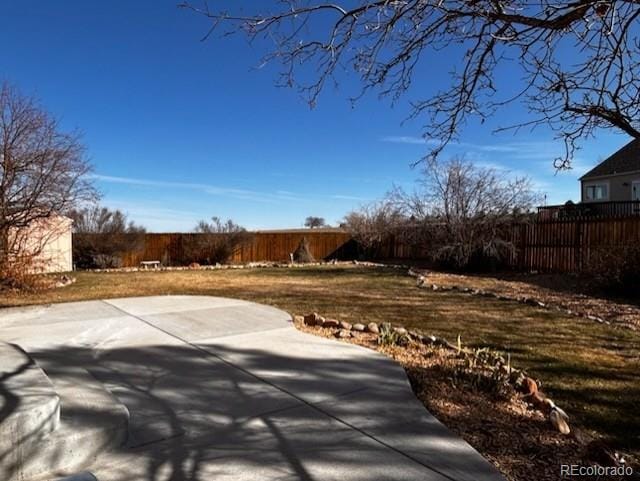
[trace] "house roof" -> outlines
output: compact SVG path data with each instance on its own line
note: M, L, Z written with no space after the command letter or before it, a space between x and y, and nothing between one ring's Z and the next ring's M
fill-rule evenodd
M640 139L634 139L582 176L580 180L635 171L640 171Z

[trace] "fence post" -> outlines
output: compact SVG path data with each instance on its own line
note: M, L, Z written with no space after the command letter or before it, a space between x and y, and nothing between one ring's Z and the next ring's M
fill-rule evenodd
M583 219L577 219L575 226L575 236L574 245L575 253L576 271L581 272L583 269Z

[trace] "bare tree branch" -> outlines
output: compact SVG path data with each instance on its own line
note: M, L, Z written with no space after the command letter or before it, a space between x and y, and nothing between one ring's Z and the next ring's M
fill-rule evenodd
M275 11L249 14L211 10L205 1L200 8L186 1L181 6L206 17L212 24L205 38L228 26L227 33L244 32L251 39L261 38L273 42L273 48L264 58L264 62L277 61L283 66L278 84L297 88L313 106L328 81L337 82L336 74L349 69L360 77L362 90L353 100L373 89L397 102L411 88L416 66L437 56L450 61L452 78L450 86L426 98L412 100L412 117L425 118L424 136L440 141L425 160L436 157L447 143L457 139L468 120L474 117L483 121L513 102L524 104L532 118L521 123L504 125L497 130L531 128L549 126L566 147L555 160L557 168L569 168L579 141L592 136L599 129L614 129L640 139L640 47L638 19L640 4L637 0L575 0L569 1L481 0L363 0L341 4L294 0L283 0ZM504 79L504 65L511 66L512 78ZM237 11L238 5L227 2Z
M32 235L25 235L34 232L34 227L51 224L53 218L67 212L79 203L94 199L96 194L89 177L90 167L78 134L61 132L57 122L32 99L24 96L13 86L6 83L0 85L0 275L12 261L24 258L25 241L29 244L29 252L37 254L37 248Z

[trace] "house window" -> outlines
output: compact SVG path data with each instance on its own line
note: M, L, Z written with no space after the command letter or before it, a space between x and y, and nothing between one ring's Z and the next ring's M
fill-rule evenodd
M592 184L586 186L586 199L591 201L606 200L608 199L608 184Z

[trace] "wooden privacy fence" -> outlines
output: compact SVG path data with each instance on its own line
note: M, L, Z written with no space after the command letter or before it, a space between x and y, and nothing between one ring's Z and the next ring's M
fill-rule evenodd
M562 221L543 221L515 226L512 240L517 249L516 254L512 260L512 266L519 270L553 272L579 272L589 264L590 257L598 251L611 250L622 247L635 246L640 248L640 218L636 217Z
M254 233L248 242L237 249L229 261L233 263L241 263L265 261L288 261L292 253L304 237L308 240L310 250L315 259L320 260L336 257L340 258L344 257L349 249L351 235L346 232L337 230L310 230L305 231L259 232ZM159 260L165 265L179 264L184 257L183 248L183 239L192 236L198 236L206 234L182 233L146 233L144 237L143 247L139 250L125 253L122 257L123 267L136 267L143 261Z
M560 272L579 272L588 265L589 259L597 250L612 249L622 246L640 246L640 217L622 218L558 220L540 220L525 224L514 224L510 229L510 240L516 249L508 264L512 268L523 271ZM288 261L292 253L304 237L308 240L311 253L318 260L333 258L342 259L352 259L357 257L358 249L350 234L337 229L327 230L318 229L269 232L256 232L247 243L237 249L230 261L236 263L267 261ZM122 257L123 267L136 267L143 261L159 260L165 265L180 265L184 257L183 240L190 236L204 235L179 233L157 234L144 234L143 246L139 250L125 253ZM405 260L427 260L434 247L412 245L391 236L379 253L379 258Z
M520 271L563 272L568 273L579 272L588 265L590 257L599 250L609 250L624 246L640 246L640 217L629 217L625 218L558 220L539 220L531 223L515 224L511 227L510 240L515 247L515 252L508 262L509 267ZM392 238L383 248L383 257L411 260L429 259L430 250L428 246L412 246Z

